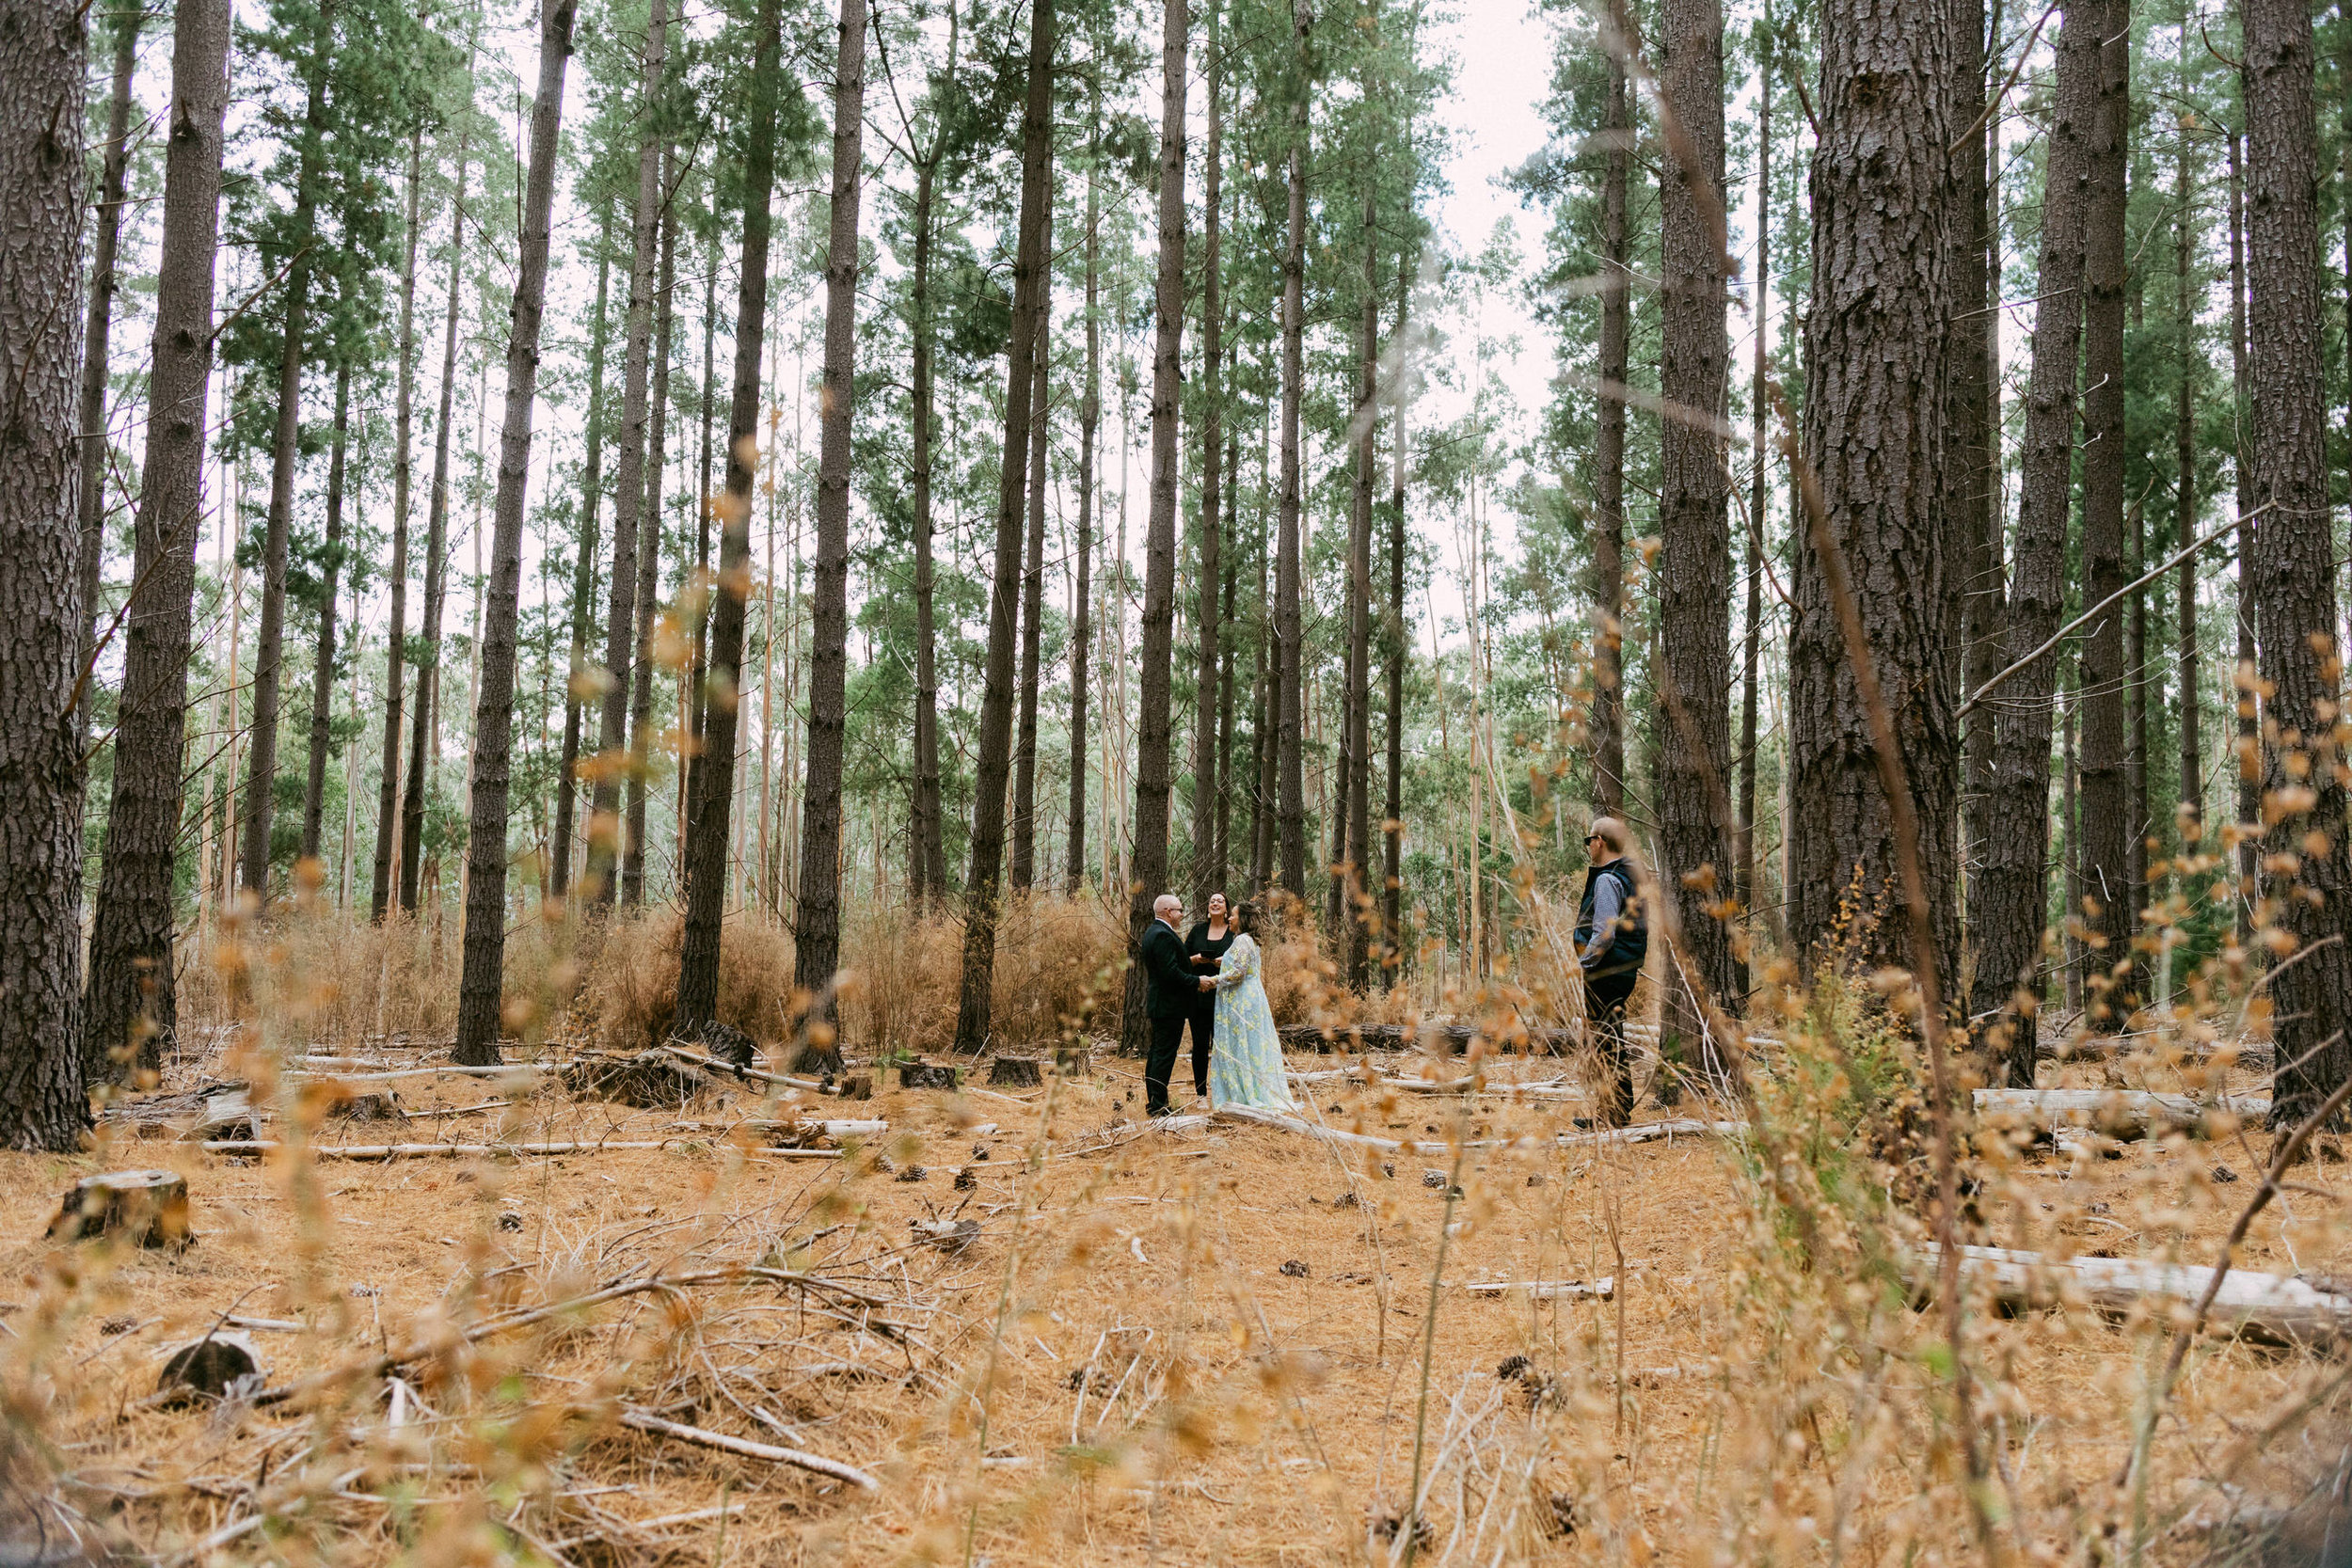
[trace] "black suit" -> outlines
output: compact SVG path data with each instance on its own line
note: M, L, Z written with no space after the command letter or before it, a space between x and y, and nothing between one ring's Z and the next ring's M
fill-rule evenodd
M1148 979L1147 1014L1152 1028L1146 1076L1148 1115L1158 1116L1168 1114L1168 1085L1199 984L1182 938L1166 922L1155 919L1147 929L1140 945L1140 958Z

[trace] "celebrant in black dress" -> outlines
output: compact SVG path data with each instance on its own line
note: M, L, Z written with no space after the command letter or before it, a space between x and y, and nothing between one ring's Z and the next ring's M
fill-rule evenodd
M1214 977L1236 934L1229 921L1227 897L1216 892L1207 901L1207 918L1192 927L1185 940L1186 953L1196 974ZM1198 1094L1205 1101L1209 1092L1209 1074L1216 1012L1216 993L1211 990L1193 998L1189 1022L1191 1037L1191 1062Z

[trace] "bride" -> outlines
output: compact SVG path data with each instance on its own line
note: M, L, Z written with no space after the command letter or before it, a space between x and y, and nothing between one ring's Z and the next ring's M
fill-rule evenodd
M1244 902L1231 913L1234 936L1215 979L1216 994L1209 1089L1213 1105L1242 1105L1293 1112L1297 1106L1288 1087L1286 1069L1262 978L1263 957L1255 937L1258 916L1254 905Z

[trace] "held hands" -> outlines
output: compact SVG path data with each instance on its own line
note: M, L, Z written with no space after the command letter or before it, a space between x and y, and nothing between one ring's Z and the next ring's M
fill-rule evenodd
M1213 991L1216 988L1216 979L1212 976L1203 976L1200 978L1199 989L1203 991Z

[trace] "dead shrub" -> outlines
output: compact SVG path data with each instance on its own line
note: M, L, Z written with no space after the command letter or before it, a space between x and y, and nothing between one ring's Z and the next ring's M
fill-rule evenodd
M1119 1022L1125 942L1123 914L1094 896L1038 893L1009 895L998 926L993 981L991 1036L998 1046L1035 1046L1057 1041L1073 1019L1083 1019L1088 1033L1116 1032ZM964 929L961 920L896 906L862 911L846 934L845 961L856 977L853 994L845 994L843 1015L852 1044L876 1052L940 1053L953 1046L961 980Z
M670 909L612 917L586 968L586 982L575 1013L583 1038L612 1050L632 1052L666 1041L675 1009L683 936L683 915ZM721 947L718 1018L771 1050L782 1047L797 1014L793 1005L793 952L789 934L782 927L744 919L727 920ZM510 974L509 991L517 989Z

